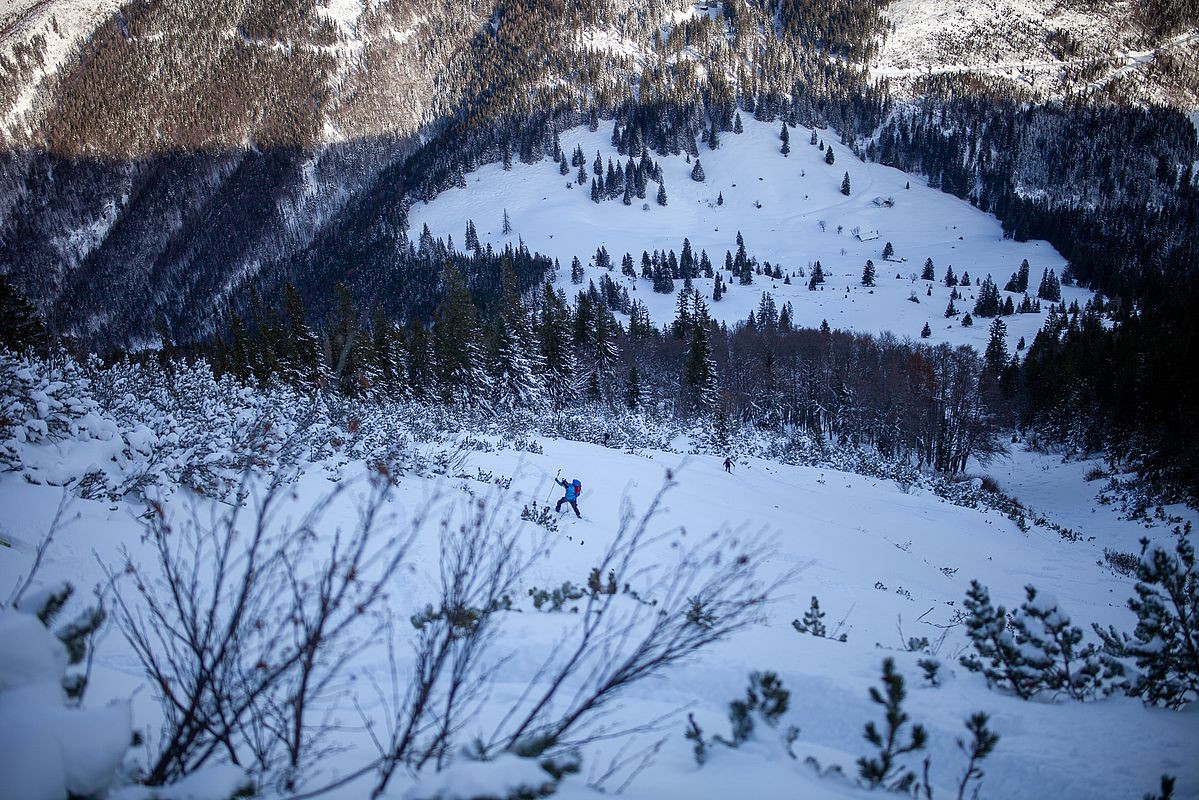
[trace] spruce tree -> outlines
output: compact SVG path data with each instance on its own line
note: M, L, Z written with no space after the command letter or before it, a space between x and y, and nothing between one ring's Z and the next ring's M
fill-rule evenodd
M664 184L664 182L660 182L656 198L656 201L659 206L667 206L667 196Z
M30 348L40 352L45 350L50 342L39 313L17 290L9 280L8 276L0 276L0 320L4 320L0 327L0 344L14 352L19 352Z
M684 383L686 391L686 408L693 414L705 414L711 411L717 401L717 387L716 368L712 353L712 347L709 329L710 321L706 306L697 292L694 296L693 321L685 368Z
M927 258L922 271L921 278L923 280L935 280L935 275L933 262L931 258Z
M953 272L951 265L947 267L944 280L944 285L947 287L956 287L958 282Z
M482 405L489 392L477 308L463 277L453 265L448 264L443 268L442 279L445 290L445 298L435 311L432 336L433 369L441 400L446 403L474 408Z
M575 284L582 284L584 277L584 269L579 259L576 255L572 260L571 269L571 281Z
M559 411L574 397L574 365L576 361L571 344L570 325L570 314L563 297L554 291L552 284L547 282L542 293L536 331L538 346L544 368L544 378L543 383L547 400L555 411Z
M627 408L633 411L637 410L641 404L644 391L640 374L635 361L630 366L626 381L624 393L624 401Z
M697 159L694 164L693 168L690 175L691 179L697 182L703 182L705 179L705 174L702 167L701 162Z
M790 154L789 134L785 120L782 124L780 136L781 142L781 153L786 157Z
M1006 324L1001 318L996 317L991 324L988 343L984 355L984 359L987 369L998 375L1002 373L1007 364Z
M517 289L516 280L510 260L506 256L501 263L502 308L494 318L489 351L493 404L499 407L517 408L534 408L540 405L543 398L541 380L544 369L534 345L528 313Z
M825 163L832 166L835 162L835 156L833 151L831 147L826 150Z
M875 287L875 267L871 259L866 260L861 280L861 284L866 287Z
M894 249L892 244L889 240L888 242L886 242L882 252L882 259L889 259L894 253Z
M850 179L847 171L845 173L841 184L840 191L843 195L848 196L851 194Z
M923 327L920 333L921 338L929 338L931 335L931 330L930 326L928 322L926 322Z

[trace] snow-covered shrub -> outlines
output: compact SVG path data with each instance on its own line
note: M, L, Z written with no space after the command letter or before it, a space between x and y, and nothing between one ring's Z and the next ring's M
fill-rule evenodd
M982 672L989 684L1011 691L1023 699L1030 699L1044 691L1063 693L1077 700L1084 700L1113 691L1121 685L1122 670L1118 662L1105 656L1095 643L1083 643L1083 629L1072 625L1069 615L1062 611L1053 597L1026 585L1026 599L1018 610L1009 617L1003 606L993 607L987 588L973 580L964 605L970 615L966 621L967 632L976 652L961 658L962 665L971 671Z
M847 635L843 633L838 635L836 629L831 635L822 619L827 615L821 611L817 597L812 596L809 610L805 612L802 620L798 619L792 621L792 626L800 633L808 633L814 636L833 639L842 642L847 641Z
M91 797L105 794L118 779L122 763L133 738L130 705L122 701L100 709L83 709L77 706L85 683L81 672L71 666L84 661L92 633L103 619L103 612L90 608L53 632L49 628L73 591L66 583L26 595L9 608L0 608L0 722L0 768L5 796L27 800L65 800L69 797Z
M1137 570L1136 596L1128 601L1128 607L1137 615L1137 624L1131 637L1112 628L1105 631L1096 626L1095 630L1103 638L1106 651L1113 657L1133 657L1138 671L1129 685L1129 694L1142 698L1149 704L1179 708L1199 697L1199 574L1196 570L1195 552L1188 533L1183 532L1172 551L1142 538L1142 551Z
M729 715L731 726L731 740L726 740L717 736L717 740L732 747L737 747L747 741L753 732L756 720L760 720L771 727L776 727L782 716L788 709L790 702L790 692L784 687L776 672L751 672L745 698L730 702Z
M790 706L790 691L785 688L775 672L751 672L745 698L730 701L728 715L732 732L729 738L718 735L706 741L702 730L692 715L688 714L688 724L683 737L692 742L693 756L700 767L706 762L709 747L716 743L736 749L750 739L759 721L774 729ZM783 739L788 751L799 735L799 730L794 726L788 726Z
M0 348L0 469L15 470L24 466L20 446L78 438L110 439L116 434L116 426L102 415L97 404L89 395L89 382L79 364L64 353L52 359L39 359L29 355L20 356Z

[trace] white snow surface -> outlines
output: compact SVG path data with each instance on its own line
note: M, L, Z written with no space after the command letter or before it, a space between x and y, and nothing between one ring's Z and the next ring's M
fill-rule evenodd
M668 199L666 208L656 205L657 184L649 180L645 198L625 207L619 198L595 204L590 200L590 183L580 186L573 181L577 168L564 177L551 159L528 165L516 161L507 173L500 164L488 164L467 175L465 187L451 189L410 209L410 236L417 237L426 223L435 237L452 236L456 247L463 248L467 220L474 220L480 241L497 248L522 241L532 250L557 258L562 266L555 281L573 295L569 264L576 255L586 266L586 280L598 281L601 271L592 264L597 247L606 247L615 266L610 276L646 306L656 324L673 320L677 297L653 292L649 280L624 278L619 271L622 256L630 252L640 275L642 251L681 251L685 236L697 254L706 249L715 269L723 267L726 250L736 253L739 230L749 255L794 274L819 260L828 280L821 291L809 292L806 278L793 277L791 285L756 275L752 285L741 286L725 272L728 294L719 302L711 302L713 280L701 278L694 283L707 299L713 318L731 323L745 319L768 291L779 305L792 302L797 325L816 328L826 319L832 328L917 338L926 321L931 329L930 343L970 344L981 350L988 341L988 320L975 318L973 327L961 327L962 314L973 309L979 282L989 274L1001 289L1024 258L1029 261L1032 298L1045 268L1061 273L1067 261L1047 242L1004 239L998 219L899 170L860 161L826 129L816 132L835 153L835 164L827 165L822 150L808 144L811 128L790 128L791 155L780 154L780 123L766 124L743 114L744 134L723 133L714 152L701 143L699 157L707 180L694 182L685 155L660 158ZM602 123L597 133L580 126L560 134L565 154L582 145L589 175L598 150L604 161L626 161L611 144L612 123ZM1011 350L1023 336L1030 343L1050 306L1043 302L1043 313L1005 316ZM972 286L960 288L959 317L944 318L951 291L942 281L949 265L958 277L968 271ZM1084 289L1062 286L1063 301L1084 303L1092 294ZM868 258L876 264L876 288L861 287L862 270ZM933 259L937 281L919 280L927 258ZM852 231L877 232L879 238L859 242ZM891 241L898 262L882 259L882 250ZM512 222L512 235L501 235L504 209ZM839 193L844 173L850 174L851 196ZM894 200L894 207L875 205L874 198ZM1002 292L1018 305L1023 295Z
M819 777L803 760L807 755L856 775L855 759L871 751L861 735L864 723L882 716L868 696L884 657L893 657L910 690L906 710L930 731L931 777L939 796L951 796L964 764L956 745L968 713L985 711L1002 739L985 767L984 798L1130 798L1154 789L1162 772L1179 776L1178 798L1199 794L1199 714L1152 709L1122 695L1085 703L1044 699L1029 703L988 689L981 677L956 666L967 642L961 626L950 628L938 653L947 679L941 688L927 687L903 642L912 635L937 639L958 608L972 577L987 585L995 602L1015 606L1030 582L1087 630L1091 622L1132 630L1132 581L1101 566L1103 546L1125 549L1140 534L1169 543L1169 531L1121 521L1093 500L1094 486L1079 479L1085 465L1017 451L1000 480L1049 518L1068 510L1094 541L1068 542L1036 525L1026 534L999 513L960 507L889 481L741 457L733 475L724 474L719 458L654 451L626 452L560 439L539 438L540 453L476 443L455 478L403 476L387 509L389 526L429 501L459 519L476 496L500 505L501 519L516 521L522 504L554 497L554 472L583 480L583 522L565 516L549 550L524 577L514 611L504 612L489 663L503 662L478 717L466 725L462 740L489 732L544 661L579 624L577 614L535 612L523 590L583 581L618 525L622 499L644 510L670 468L678 481L650 530L663 536L651 547L651 561L670 564L679 548L713 534L727 541L763 530L774 538L765 578L793 569L798 575L757 623L678 668L633 685L606 719L615 728L670 715L658 730L583 747L583 773L562 782L560 798L598 798L587 782L600 776L612 760L663 740L652 761L622 792L625 798L864 798L872 795L845 779ZM68 525L48 550L43 581L70 580L83 591L102 580L97 561L120 564L122 547L143 564L152 562L134 502L75 500ZM0 796L8 800L12 764L36 765L25 798L57 797L77 765L51 745L58 728L36 725L16 691L4 691L0 704L0 759L11 758ZM793 696L778 730L760 727L738 751L715 746L705 767L697 767L682 733L689 712L709 735L728 732L727 703L744 695L749 672L775 669ZM12 472L0 475L4 541L0 557L0 597L29 569L33 546L52 518L63 489L30 483ZM156 730L161 714L128 646L114 630L100 640L85 713L109 713L110 700L130 701L137 729ZM386 798L467 797L484 785L498 791L537 776L528 766L509 759L483 764L457 760L444 773L396 774ZM404 577L391 600L400 620L436 597L438 526L420 532ZM40 658L36 670L0 671L21 678L58 665L28 616L0 616L0 663ZM328 463L306 465L278 518L296 517L331 489L330 476L352 482L365 472L365 464L332 457ZM339 713L346 723L317 783L351 771L375 756L348 696L340 697ZM375 648L350 664L348 686L370 715L381 713L370 680L387 681L387 656ZM235 769L195 777L196 792L124 790L119 798L214 798L237 778ZM800 635L790 625L817 595L831 627L843 620L846 643ZM318 534L353 527L359 490L338 496ZM182 515L195 503L201 517L222 505L177 492L165 499L167 514ZM63 462L93 457L85 442L65 441L52 450ZM327 796L340 800L365 797L370 782L357 780ZM801 730L791 759L779 737L789 724ZM508 489L472 478L480 469L512 480ZM651 595L654 572L633 579L637 590ZM604 786L610 793L631 774L628 765ZM93 743L103 737L76 723L77 735ZM47 443L25 443L25 451L52 449ZM48 761L62 754L66 768Z
M4 800L59 800L69 793L76 796L94 796L106 792L112 785L129 745L131 734L131 712L129 702L119 699L110 704L83 709L66 708L63 703L63 691L59 683L67 665L65 646L32 615L13 611L0 611L0 776L0 797Z

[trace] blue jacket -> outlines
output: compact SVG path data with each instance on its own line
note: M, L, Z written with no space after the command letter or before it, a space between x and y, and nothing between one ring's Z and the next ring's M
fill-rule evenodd
M560 484L566 489L565 498L568 501L573 501L577 499L578 495L574 486L573 483L561 479Z

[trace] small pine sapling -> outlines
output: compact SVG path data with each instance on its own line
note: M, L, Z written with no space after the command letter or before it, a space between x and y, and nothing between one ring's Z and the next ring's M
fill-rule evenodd
M745 699L731 701L729 708L729 717L731 725L731 740L717 736L714 740L731 747L736 748L748 740L755 727L755 717L759 718L771 727L775 727L789 708L790 692L784 687L776 672L751 672ZM789 730L787 739L793 742L797 732L793 734Z
M859 776L867 787L873 789L882 787L895 792L910 793L916 785L918 778L915 772L898 763L899 757L923 749L927 743L927 732L921 724L913 724L904 744L904 729L911 717L901 708L906 694L902 676L896 672L893 658L886 658L883 663L883 692L876 687L870 687L871 700L885 709L885 731L880 731L872 720L865 725L864 738L880 750L875 757L858 758Z
M918 659L917 664L922 670L924 674L924 680L931 686L938 689L942 684L941 674L940 673L941 663L938 659L931 657Z
M1130 695L1143 698L1146 703L1177 709L1199 697L1199 574L1196 570L1195 552L1187 530L1182 530L1172 553L1161 545L1151 545L1147 538L1141 539L1142 551L1136 574L1138 581L1134 588L1136 596L1126 603L1138 619L1132 637L1110 628L1106 631L1094 626L1103 641L1105 650L1111 658L1132 657L1139 672L1127 690Z
M1164 774L1161 776L1160 789L1159 793L1147 793L1143 796L1143 800L1173 800L1176 780L1173 776Z
M684 738L692 743L692 749L694 758L698 766L702 766L706 763L707 757L707 744L703 737L703 732L696 722L693 714L688 713L688 725L684 734Z
M965 800L967 790L972 782L976 787L969 797L977 797L984 773L980 766L981 762L994 751L1000 737L986 726L989 719L988 714L977 712L966 721L966 727L971 736L969 744L959 738L956 745L968 756L967 767L960 780L957 800Z
M805 612L802 620L798 619L791 621L797 632L810 634L817 637L834 639L843 642L847 641L847 635L843 633L838 636L835 630L831 636L823 620L826 615L821 609L817 597L813 595L809 610Z

